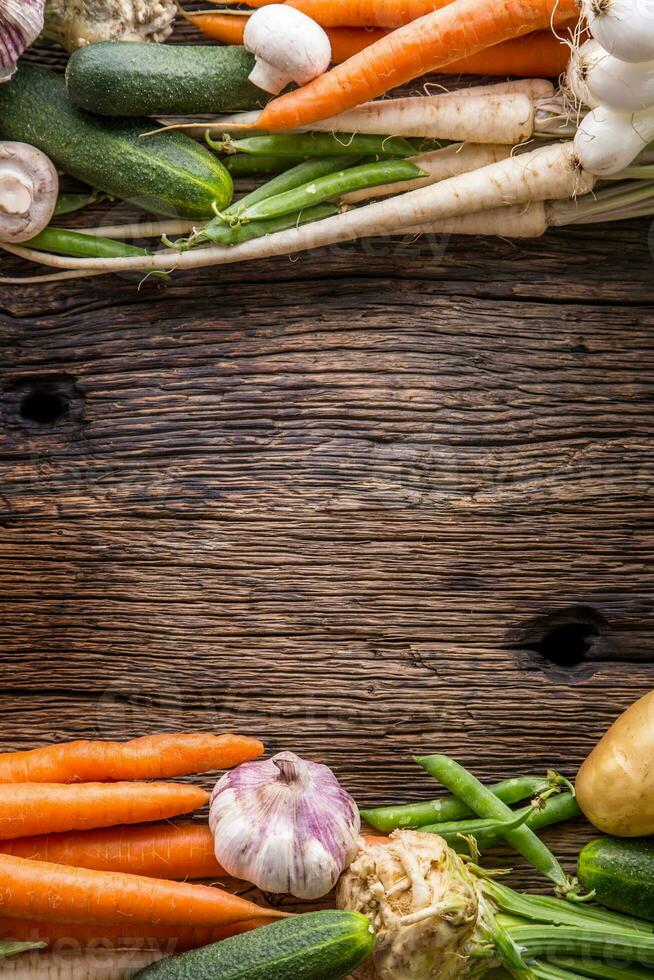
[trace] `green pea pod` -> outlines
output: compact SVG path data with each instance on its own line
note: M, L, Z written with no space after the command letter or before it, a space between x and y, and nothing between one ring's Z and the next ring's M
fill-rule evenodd
M222 221L213 222L198 234L193 244L198 244L202 241L211 241L218 244L235 245L257 238L326 218L339 213L340 207L335 204L320 204L313 207L272 219L231 226Z
M53 216L56 217L78 211L89 205L109 199L109 196L97 191L92 190L86 193L59 193Z
M313 158L309 155L295 157L261 154L255 156L245 153L238 153L231 156L224 157L222 161L225 167L234 178L255 176L281 173L294 166Z
M324 176L288 191L265 199L247 208L240 213L241 221L257 221L276 217L299 210L317 203L337 198L345 194L356 190L418 178L426 175L421 170L408 160L392 160L375 163L365 164Z
M338 171L347 166L354 166L356 160L348 156L327 156L303 162L285 171L262 185L227 208L222 215L240 215L250 207L262 201L294 189L324 176Z
M450 758L440 755L427 756L415 759L426 771L439 780L452 793L457 796L482 818L501 820L511 820L514 813L467 770ZM556 887L558 892L571 900L577 900L578 892L577 883L568 877L556 858L546 846L528 826L524 825L512 830L503 830L502 837L537 870L551 881Z
M146 256L152 254L145 249L108 238L93 236L58 228L48 227L32 239L24 243L25 246L41 251L62 255L85 258L110 258L132 256Z
M463 836L474 836L479 851L484 852L503 843L503 834L524 824L535 832L559 823L579 817L582 813L572 793L564 793L550 798L541 806L528 806L514 812L516 821L484 820L466 821L426 825L420 828L421 832L437 833L449 842L455 850L468 854L469 850Z
M473 811L454 796L446 796L434 800L404 805L393 805L361 810L361 816L374 828L384 833L389 833L396 829L416 829L427 825L468 819L474 816ZM549 788L548 780L536 777L514 777L489 786L490 791L505 803L511 805L533 798Z
M216 151L229 154L242 153L270 156L282 156L303 157L347 154L360 157L379 154L404 158L415 155L415 149L409 141L401 137L379 136L360 134L322 133L292 134L278 134L252 137L235 140L228 136L220 140L215 140L207 133L205 137L207 144Z

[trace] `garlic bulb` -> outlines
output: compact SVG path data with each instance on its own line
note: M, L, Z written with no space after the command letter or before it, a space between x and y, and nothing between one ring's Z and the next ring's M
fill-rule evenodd
M7 82L15 72L18 58L36 39L43 29L44 17L44 0L0 0L0 82Z
M341 787L332 771L326 766L303 760L291 752L282 752L269 760L244 764L224 775L216 785L211 801L210 826L214 835L216 858L230 875L250 882L270 893L291 895L308 900L320 898L329 892L357 852L359 845L360 817L355 801Z

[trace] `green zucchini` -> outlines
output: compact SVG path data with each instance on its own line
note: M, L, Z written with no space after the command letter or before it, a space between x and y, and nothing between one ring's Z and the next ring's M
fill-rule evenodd
M219 210L229 205L233 191L232 178L219 161L207 148L180 132L167 132L144 138L140 136L158 125L150 119L105 119L94 116L75 107L67 97L63 78L45 69L21 62L13 79L0 87L0 137L29 143L41 149L64 172L114 197L134 203L154 213L189 219L208 219L214 216L213 202Z
M328 910L295 916L200 949L161 961L137 973L134 980L339 980L347 975L372 952L375 941L374 933L368 920L357 912Z
M68 63L66 81L69 97L80 107L102 115L119 116L208 114L262 108L272 97L248 81L255 59L242 47L142 44L130 42L106 41L85 46L74 52Z
M597 902L610 909L650 921L654 921L654 842L649 840L598 838L586 846L579 855L578 876L587 891L595 891Z

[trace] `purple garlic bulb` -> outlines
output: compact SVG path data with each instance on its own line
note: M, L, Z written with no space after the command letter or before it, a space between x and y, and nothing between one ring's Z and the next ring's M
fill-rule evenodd
M248 881L265 891L276 894L289 894L300 899L310 900L323 897L333 888L358 851L360 827L359 811L353 799L340 785L333 772L326 766L306 761L291 752L283 752L268 760L246 763L225 774L216 785L212 797L209 822L214 837L216 858L231 876Z

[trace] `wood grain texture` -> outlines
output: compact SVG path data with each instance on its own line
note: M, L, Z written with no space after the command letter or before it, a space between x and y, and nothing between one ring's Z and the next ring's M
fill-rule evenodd
M167 288L119 278L0 291L0 432L1 704L0 749L80 736L126 737L159 730L237 728L265 738L269 751L291 748L333 766L361 804L432 796L434 787L410 759L413 752L448 751L485 778L557 767L570 776L610 720L653 685L652 403L654 392L653 276L648 222L558 232L532 243L454 240L384 241L175 278ZM581 825L548 835L569 866L590 829ZM62 410L51 423L26 418L26 399L47 394ZM541 885L524 870L515 882Z

